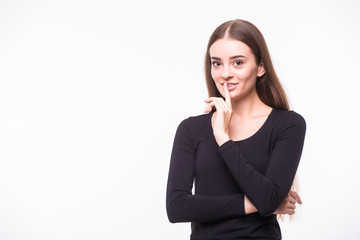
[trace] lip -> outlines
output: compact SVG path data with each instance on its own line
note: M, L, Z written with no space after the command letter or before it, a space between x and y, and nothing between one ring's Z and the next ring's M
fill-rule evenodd
M235 89L238 83L235 83L227 82L228 85L230 84L232 86L228 86L228 87L228 90L231 91ZM224 83L220 84L223 85L224 85Z
M227 84L237 85L238 83L227 82ZM225 81L224 83L221 83L221 85L224 85Z

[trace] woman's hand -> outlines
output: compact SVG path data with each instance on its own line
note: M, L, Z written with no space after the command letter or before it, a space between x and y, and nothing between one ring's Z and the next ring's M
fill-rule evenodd
M295 213L296 203L301 204L302 204L301 198L299 196L297 192L291 191L290 191L288 195L281 205L280 206L274 213L275 214L285 214L292 215Z
M275 214L285 214L292 215L295 213L296 203L301 204L302 204L301 198L299 196L297 192L291 191L290 191L288 195L281 205L274 213ZM244 206L245 214L250 214L258 211L257 209L247 197L248 196L244 195Z
M225 102L222 98L218 97L211 97L205 100L205 102L209 104L205 110L205 112L210 112L213 107L217 108L212 117L212 126L214 135L217 142L219 146L220 146L227 141L230 140L229 133L229 126L232 115L232 110L231 99L229 91L227 86L227 82L225 82L223 86L224 86L225 98Z

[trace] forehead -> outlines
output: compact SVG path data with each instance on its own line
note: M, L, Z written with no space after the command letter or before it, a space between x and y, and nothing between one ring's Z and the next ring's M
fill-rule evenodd
M216 57L225 58L230 57L236 55L242 55L246 57L248 57L252 54L251 50L246 44L241 41L229 38L222 38L217 40L211 45L211 46L209 50L210 57Z

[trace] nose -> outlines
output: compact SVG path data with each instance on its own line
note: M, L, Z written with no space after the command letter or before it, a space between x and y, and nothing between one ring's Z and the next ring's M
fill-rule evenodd
M222 74L221 75L222 79L227 80L232 78L233 76L233 74L230 67L225 65L223 68Z

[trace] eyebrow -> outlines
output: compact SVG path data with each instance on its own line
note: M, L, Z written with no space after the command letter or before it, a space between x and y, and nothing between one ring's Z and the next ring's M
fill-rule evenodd
M241 55L234 55L236 56L231 56L229 59L243 58L247 58L245 56ZM221 60L221 58L215 57L211 57L211 59L220 60Z

